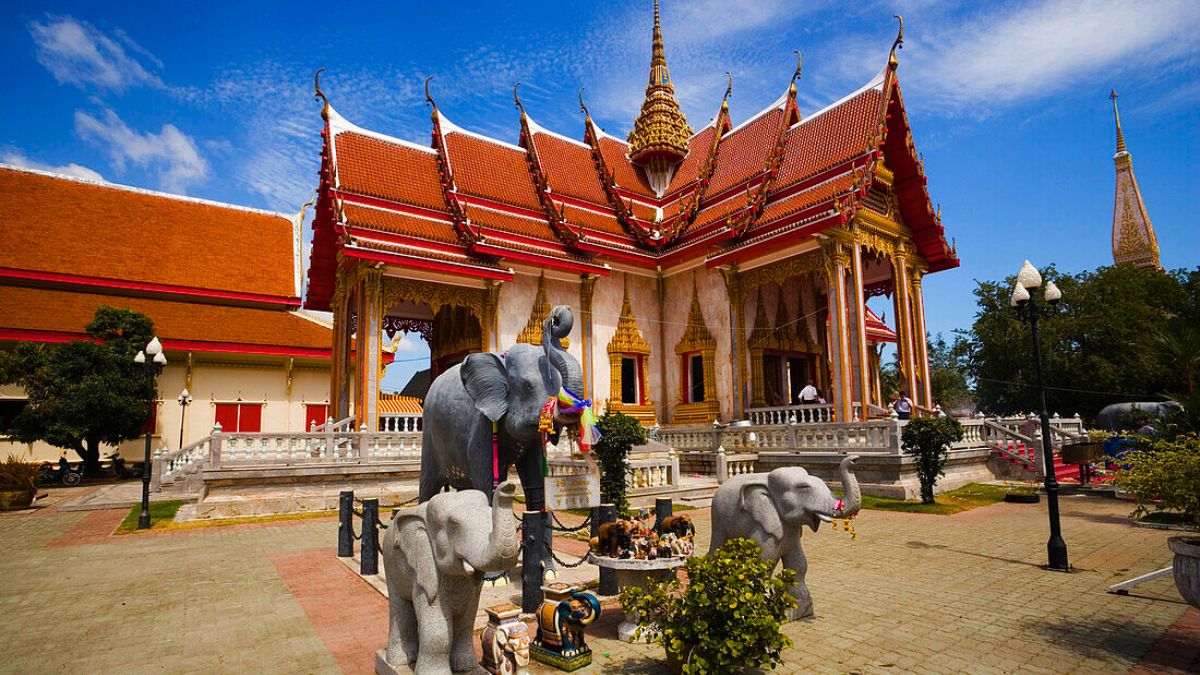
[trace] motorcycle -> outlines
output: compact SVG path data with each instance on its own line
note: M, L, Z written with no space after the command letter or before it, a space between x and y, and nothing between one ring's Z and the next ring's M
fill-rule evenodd
M80 484L83 478L82 465L78 468L72 466L64 457L59 457L57 468L49 462L44 462L41 466L39 472L39 483L43 485L51 485L59 483L66 486L75 486Z
M140 478L142 475L142 469L140 465L135 465L135 469L131 469L126 466L125 459L119 456L119 450L107 456L111 463L112 468L117 477L123 479Z

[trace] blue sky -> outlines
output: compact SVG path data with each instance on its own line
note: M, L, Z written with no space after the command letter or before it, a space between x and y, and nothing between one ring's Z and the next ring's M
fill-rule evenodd
M582 135L575 91L582 86L592 115L608 131L624 136L636 115L648 66L651 12L649 1L311 3L307 2L120 3L7 1L0 33L0 57L6 65L7 104L0 107L0 160L282 211L296 211L314 187L321 120L311 92L312 71L325 66L324 89L339 112L359 125L427 144L430 134L420 80L434 74L433 91L443 112L459 125L514 142L518 128L510 88L520 79L525 107L540 124L570 136ZM1200 131L1200 2L1190 0L1019 2L799 2L795 0L664 0L662 15L668 61L684 111L695 128L715 115L729 70L735 80L730 110L735 124L769 104L787 87L798 48L806 55L798 101L806 114L862 85L880 69L895 33L894 12L907 19L899 73L918 151L924 155L931 194L941 204L948 235L956 239L963 267L926 278L928 326L936 334L971 324L974 281L1014 273L1024 258L1072 272L1110 263L1114 135L1109 89L1118 89L1126 137L1167 268L1200 265L1198 144ZM399 387L410 368L397 366L387 380ZM399 357L417 357L422 347L406 343Z

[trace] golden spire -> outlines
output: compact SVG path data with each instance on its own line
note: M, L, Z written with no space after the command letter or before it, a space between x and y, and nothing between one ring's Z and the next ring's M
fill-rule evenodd
M693 133L675 98L664 51L657 0L655 0L651 64L646 94L640 113L628 138L630 146L630 159L644 167L653 188L660 193L666 190L673 169L687 154L689 140Z
M1112 102L1116 126L1117 152L1117 156L1127 155L1128 153L1121 125L1117 103L1118 93L1113 89L1110 93L1110 99Z
M1117 136L1117 151L1114 157L1116 172L1116 188L1114 214L1112 228L1112 248L1114 263L1118 265L1130 265L1145 268L1161 269L1157 239L1147 211L1133 170L1131 156L1125 143L1116 102L1118 95L1114 90L1110 94L1113 105Z

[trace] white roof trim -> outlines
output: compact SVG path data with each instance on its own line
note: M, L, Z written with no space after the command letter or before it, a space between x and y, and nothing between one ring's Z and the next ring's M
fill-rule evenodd
M305 309L288 311L292 315L331 330L333 328L332 313L328 320Z
M606 138L615 141L628 148L628 142L607 132L595 124L593 119L592 126L598 138Z
M724 135L724 137L729 136L745 127L774 110L781 109L785 106L788 97L788 93L786 90L783 95L763 110L739 124Z
M251 207L147 189L104 181L100 181L4 163L0 163L0 170L8 170L36 175L133 193L178 201L280 218L292 225L295 215Z
M803 117L792 129L814 119L828 111L833 109L851 100L872 89L882 91L885 78L889 66L885 65L883 69L873 78L863 86L840 99L818 110L807 117Z
M424 215L405 212L395 209L355 201L351 200L342 200L341 203L343 214L347 205L359 208L368 209L413 218L425 220L432 222L447 224L453 223L452 219L448 214L443 218L435 218Z
M590 151L592 148L581 140L573 139L561 134L549 130L537 124L530 116L526 115L526 120L531 134L543 133L544 134L586 149Z
M432 154L436 154L436 150L431 147L420 145L416 143L362 128L348 121L338 113L330 105L328 118L331 135L331 142L339 133L350 132L365 136L407 148Z
M452 122L443 114L439 113L440 117L443 136L453 133L457 133L499 146L505 148L514 150L524 153L525 149L518 145L513 144L483 135L479 133L470 131L458 126Z

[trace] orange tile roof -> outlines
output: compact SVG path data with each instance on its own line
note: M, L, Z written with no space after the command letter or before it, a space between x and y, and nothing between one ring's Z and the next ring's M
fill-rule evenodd
M421 399L414 397L398 395L399 394L379 394L377 403L379 414L387 414L400 415L407 414L418 415L423 414L423 405Z
M434 221L405 214L347 203L343 210L347 222L351 225L379 231L416 237L447 243L459 243L451 223Z
M832 166L859 155L867 150L868 137L878 120L882 101L882 92L872 88L795 126L789 130L780 170L772 185L772 189L782 189Z
M566 220L573 225L582 225L589 228L612 234L627 236L626 232L617 219L611 212L603 214L569 205L562 206Z
M445 203L438 173L437 159L435 154L351 132L342 132L335 135L334 150L337 161L338 187L352 192L445 212Z
M838 194L845 193L852 188L854 180L853 175L847 174L817 185L778 201L769 202L758 220L760 224L768 223L827 200Z
M559 240L551 228L549 222L544 219L536 219L504 213L476 206L467 206L463 208L471 223L475 225L552 242L559 243Z
M490 258L483 258L467 253L465 249L460 253L435 251L420 247L375 240L361 239L355 242L358 248L409 256L418 256L425 259L436 260L494 270L503 270L506 269Z
M776 141L784 113L783 108L774 108L750 121L746 125L727 134L720 142L716 166L706 193L714 196L764 170L769 155Z
M650 187L644 174L641 170L633 165L627 156L629 150L627 144L607 136L600 136L599 141L599 148L607 169L612 172L616 186L636 194L653 197L655 193Z
M263 294L288 298L296 296L293 223L282 215L112 185L105 185L0 166L0 200L5 206L5 223L0 228L0 267L224 291Z
M700 170L710 151L713 138L716 133L716 126L710 125L697 133L689 143L689 153L676 171L665 194L671 193L690 183L695 182L698 178Z
M701 210L694 221L693 230L721 220L734 212L746 207L748 203L747 195L743 194L735 194L729 198Z
M533 133L532 137L539 164L550 188L554 194L561 194L598 205L607 205L608 201L597 173L591 150L585 146L571 143L546 133Z
M76 292L72 291L11 286L0 288L0 329L50 331L82 335L100 305L134 309L153 320L156 334L169 344L171 340L329 350L331 345L331 329L289 311L226 306Z
M460 192L542 212L542 207L537 195L525 151L461 133L450 132L445 134L447 153L455 183Z

